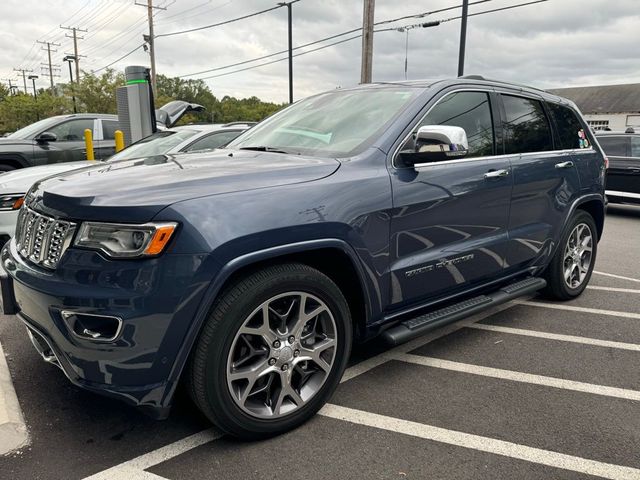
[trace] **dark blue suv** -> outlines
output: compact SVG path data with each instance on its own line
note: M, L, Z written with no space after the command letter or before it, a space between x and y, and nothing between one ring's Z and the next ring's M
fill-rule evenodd
M236 436L256 438L291 429L313 415L336 389L353 344L380 335L391 344L405 342L429 329L541 289L556 300L580 296L590 278L603 228L605 157L573 103L539 90L473 77L445 81L372 84L320 94L294 104L241 135L225 149L203 154L158 156L89 167L42 180L27 194L14 237L1 252L3 310L17 313L38 351L78 386L130 402L159 417L167 416L178 383L183 380L199 408L221 429Z

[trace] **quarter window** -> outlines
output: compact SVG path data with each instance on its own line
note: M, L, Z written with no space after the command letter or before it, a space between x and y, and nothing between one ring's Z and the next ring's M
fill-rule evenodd
M115 131L118 130L119 125L117 121L106 120L102 120L103 136L105 140L115 140Z
M558 135L557 148L564 149L576 149L581 148L581 141L580 132L585 133L583 126L572 109L558 104L548 103L549 110L556 125Z
M540 101L507 95L502 95L505 112L504 128L505 138L505 153L509 154L548 151L553 150L550 126Z
M415 128L414 133L401 150L413 149L414 137L419 127L429 125L444 125L461 127L466 131L469 147L468 157L474 157L494 155L494 130L488 93L482 92L456 92L445 97L437 103Z

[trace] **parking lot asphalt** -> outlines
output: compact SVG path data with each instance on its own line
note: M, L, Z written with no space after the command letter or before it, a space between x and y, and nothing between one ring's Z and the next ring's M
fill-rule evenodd
M154 421L126 405L74 388L57 368L41 361L15 317L0 317L0 338L30 436L30 445L0 458L0 479L170 479L378 479L582 479L591 478L640 479L640 257L640 208L612 206L609 210L593 279L582 297L567 303L553 303L540 298L523 299L433 332L406 345L390 350L376 342L357 349L338 391L319 415L293 432L262 442L239 442L218 434L181 393L167 421Z

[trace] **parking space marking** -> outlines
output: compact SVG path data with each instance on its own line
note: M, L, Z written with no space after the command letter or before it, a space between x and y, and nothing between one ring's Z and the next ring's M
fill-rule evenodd
M438 442L526 461L534 463L609 479L622 480L638 480L640 476L640 469L611 464L560 453L496 439L442 428L336 405L328 404L320 410L319 414L324 416L349 422Z
M409 363L430 367L495 378L568 390L636 401L640 401L640 391L599 385L570 380L515 371L482 366L405 353L393 354L393 359Z
M636 344L596 339L592 338L551 333L525 329L522 329L485 324L474 324L467 327L469 328L516 335L533 337L596 346L635 351L640 352L640 345Z
M146 471L149 468L221 437L221 433L212 428L197 433L123 463L85 478L84 480L166 480L165 478Z
M596 274L603 276L606 276L619 279L640 283L640 279L633 278L609 273L597 271L594 270L593 273Z
M608 291L625 293L629 293L640 294L640 289L635 289L619 288L615 287L597 286L587 286L586 288L590 290L597 290Z
M640 313L633 313L620 311L616 311L575 306L571 305L557 304L529 301L519 301L518 303L522 305L544 308L587 313L628 318L636 319L640 319Z

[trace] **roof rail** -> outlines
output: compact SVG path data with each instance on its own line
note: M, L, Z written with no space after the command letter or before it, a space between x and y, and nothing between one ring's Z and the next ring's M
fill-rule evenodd
M459 78L461 78L475 80L486 80L486 78L481 75L473 74L471 75L466 75Z

